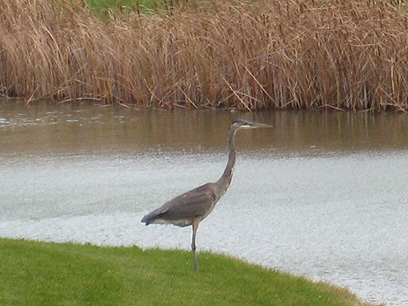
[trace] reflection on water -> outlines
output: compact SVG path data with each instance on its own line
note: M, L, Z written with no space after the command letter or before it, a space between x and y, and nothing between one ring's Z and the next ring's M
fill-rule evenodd
M347 287L365 299L400 306L408 303L408 279L406 275L408 247L407 199L408 163L408 117L403 114L384 114L325 112L234 113L215 111L158 111L144 112L113 107L97 107L66 105L37 105L27 106L2 102L0 106L0 237L20 237L50 241L72 241L108 245L138 245L142 247L189 248L190 228L155 226L144 227L140 220L144 214L180 193L206 182L218 179L226 163L226 137L230 120L241 118L272 124L275 129L239 132L237 139L238 152L237 169L230 189L211 215L199 226L198 248L231 254L253 262Z
M55 105L39 104L26 106L12 102L2 101L0 105L0 138L2 142L0 153L23 154L69 154L125 152L131 151L140 152L163 150L197 152L201 150L223 150L229 124L233 119L239 118L272 124L275 128L270 131L259 131L239 134L241 148L256 149L266 148L284 152L297 152L312 149L325 151L370 150L393 149L408 149L408 120L406 114L381 114L326 111L285 111L250 113L239 113L207 110L201 111L143 111L113 107L96 107L87 104L79 106L73 105Z

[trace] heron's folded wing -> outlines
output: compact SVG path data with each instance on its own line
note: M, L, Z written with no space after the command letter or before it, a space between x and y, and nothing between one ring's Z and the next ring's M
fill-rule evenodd
M165 203L162 207L162 218L171 219L185 219L192 218L200 216L204 216L210 210L211 210L216 201L216 198L212 184L205 184L205 185L198 187L179 196Z

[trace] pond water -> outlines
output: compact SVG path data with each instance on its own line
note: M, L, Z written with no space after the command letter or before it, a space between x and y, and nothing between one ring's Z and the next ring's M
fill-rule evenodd
M274 129L240 131L237 136L238 159L232 185L210 216L200 224L197 240L198 251L208 250L232 255L247 261L347 287L364 300L395 305L408 305L408 170L408 116L404 114L382 114L316 111L242 113L219 111L141 111L116 107L101 107L89 105L27 105L14 101L0 101L0 236L61 242L68 241L101 245L116 245L190 249L191 228L154 225L146 227L139 221L143 215L176 195L206 182L218 180L226 164L226 140L229 124L233 119L240 118L272 124Z

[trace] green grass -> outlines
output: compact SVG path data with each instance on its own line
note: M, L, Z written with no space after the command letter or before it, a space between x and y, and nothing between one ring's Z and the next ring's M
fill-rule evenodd
M138 12L144 15L149 15L154 14L159 12L164 13L169 13L169 9L177 7L181 7L187 5L191 5L197 7L199 6L196 0L78 0L86 2L90 9L103 19L108 15L108 10L111 14L116 15L120 12Z
M144 251L136 247L99 247L90 245L60 244L18 240L0 239L0 305L222 305L289 305L304 306L357 305L369 305L359 302L349 291L323 283L315 283L302 278L266 269L224 256L207 253L197 253L201 270L197 273L193 271L191 253L184 251L167 251L156 249Z
M141 1L133 0L85 0L91 8L98 9L96 10L107 8L105 7L116 8L120 6L131 8L135 7L138 5L142 7L146 7L152 9L157 5L163 2L164 1L144 0L139 0Z
M166 6L175 5L181 1L179 0L119 0L84 0L92 10L98 14L102 14L106 13L107 8L116 14L119 10L124 11L138 11L143 14L149 14L156 11L158 9L165 9Z
M122 7L132 9L139 7L142 12L145 12L151 10L155 10L155 8L164 8L167 3L168 6L175 5L185 2L187 3L193 0L84 0L91 8L97 11L102 11L107 8L114 9L114 10L121 6ZM391 3L395 5L400 4L407 3L407 0L397 0Z

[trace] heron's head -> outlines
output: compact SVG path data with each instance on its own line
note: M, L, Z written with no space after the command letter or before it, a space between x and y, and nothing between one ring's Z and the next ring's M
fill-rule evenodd
M272 126L270 125L254 122L238 119L239 120L234 120L231 124L230 129L236 131L241 129L245 129L264 128L271 128Z

